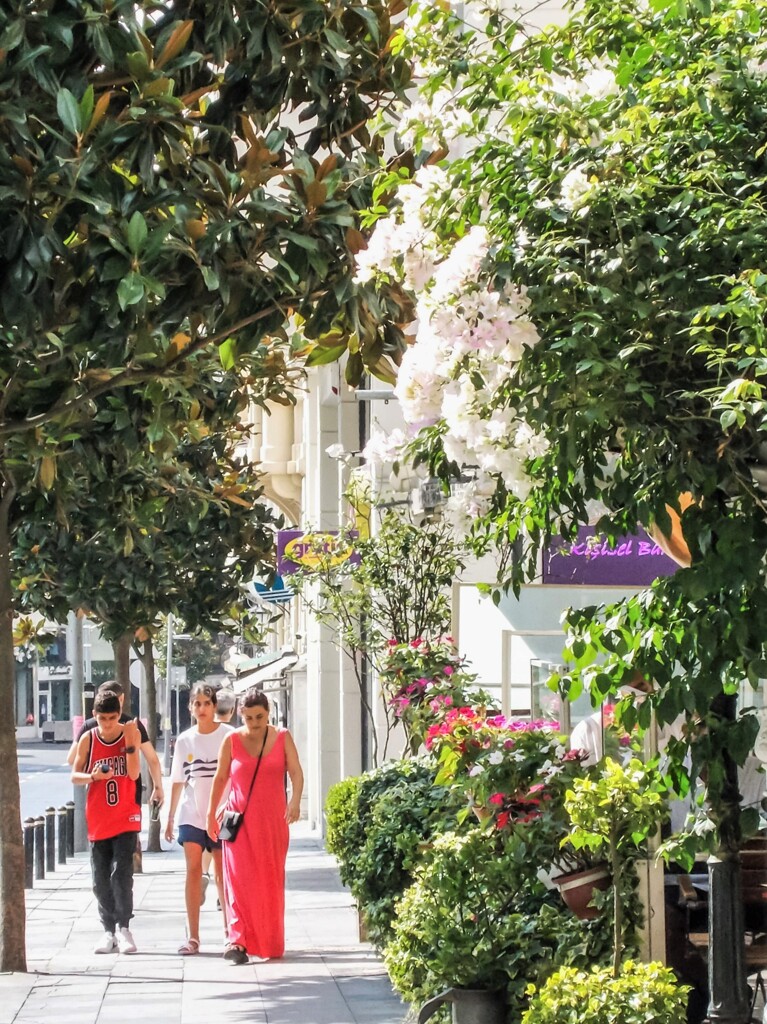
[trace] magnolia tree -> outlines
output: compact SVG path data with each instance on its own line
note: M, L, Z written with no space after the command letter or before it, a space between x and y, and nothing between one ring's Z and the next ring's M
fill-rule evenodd
M695 832L730 866L743 835L756 825L756 808L740 813L736 769L754 744L756 717L735 709L738 689L767 676L767 503L764 490L767 275L763 271L767 226L767 160L763 143L767 113L767 15L749 0L683 3L586 0L564 26L533 34L495 7L466 7L467 23L440 6L415 4L394 45L418 62L422 85L419 103L389 128L416 153L413 176L389 175L381 184L370 245L358 258L359 278L376 281L382 294L394 285L418 295L418 317L396 388L410 429L409 452L448 479L471 466L475 541L517 545L518 559L503 561L502 585L515 587L534 574L536 554L553 533L567 536L588 520L612 536L645 525L667 536L680 529L679 558L690 567L611 607L570 614L568 648L574 663L572 692L585 683L598 695L611 692L636 669L657 684L652 701L625 715L648 723L651 703L664 721L687 716L694 778L705 764L708 817ZM720 1020L741 1019L736 969ZM681 743L671 746L673 775L684 790Z
M332 7L317 0L272 4L199 0L73 0L64 4L11 0L0 8L0 571L0 693L9 707L14 693L12 550L23 516L20 501L47 495L61 524L78 501L71 448L94 417L119 431L124 410L114 394L127 389L146 400L142 414L150 447L184 436L183 423L197 420L194 356L249 376L261 400L290 401L291 383L281 346L290 345L289 316L301 317L310 361L327 362L351 336L350 380L360 377L364 360L385 374L396 357L404 300L384 301L390 325L380 326L384 307L372 288L352 283L352 257L360 242L357 211L370 201L369 170L379 163L380 143L372 139L366 123L409 83L408 64L388 47L395 4L346 0ZM6 813L0 832L0 971L24 969L23 857L13 716L0 719L0 798Z

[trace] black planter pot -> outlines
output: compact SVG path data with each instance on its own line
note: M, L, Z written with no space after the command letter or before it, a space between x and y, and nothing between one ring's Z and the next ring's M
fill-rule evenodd
M505 1024L506 1010L506 1000L504 992L475 989L451 988L427 1001L421 1008L418 1015L418 1024L423 1024L445 1003L452 1003L452 1024Z

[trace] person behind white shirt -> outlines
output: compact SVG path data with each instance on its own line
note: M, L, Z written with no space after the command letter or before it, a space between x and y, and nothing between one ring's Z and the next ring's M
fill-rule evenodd
M570 744L570 749L586 751L586 755L582 761L583 766L589 766L597 763L604 755L603 714L602 707L575 725L571 733ZM640 672L636 671L632 676L629 683L619 688L619 693L622 698L630 697L639 704L652 689L652 684L645 679Z

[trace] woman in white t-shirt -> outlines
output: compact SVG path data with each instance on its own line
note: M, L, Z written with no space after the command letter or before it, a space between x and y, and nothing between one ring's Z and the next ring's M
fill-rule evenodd
M233 728L215 720L217 699L214 687L199 683L193 686L190 693L190 711L196 722L195 726L180 734L176 742L171 773L172 785L169 812L165 835L167 841L172 842L174 838L174 819L180 799L178 839L184 850L186 866L185 895L187 918L187 940L177 949L181 955L198 954L200 946L199 931L203 851L210 851L213 859L214 875L219 894L220 905L224 907L223 883L220 842L213 842L206 830L206 815L211 790L218 763L218 754L224 738Z

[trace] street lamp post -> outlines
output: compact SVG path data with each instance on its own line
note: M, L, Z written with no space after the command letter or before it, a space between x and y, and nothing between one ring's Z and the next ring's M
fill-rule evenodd
M167 638L163 722L163 736L164 740L163 751L164 771L165 775L169 775L171 766L171 688L172 668L173 634L174 621L172 613L169 613L166 620Z

